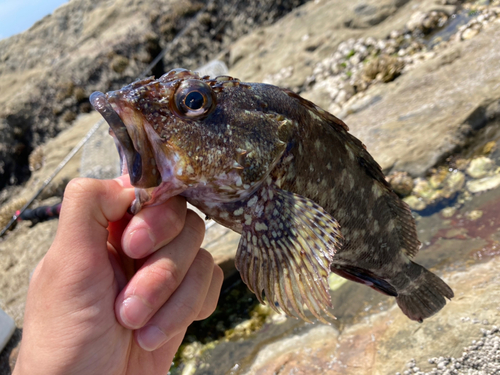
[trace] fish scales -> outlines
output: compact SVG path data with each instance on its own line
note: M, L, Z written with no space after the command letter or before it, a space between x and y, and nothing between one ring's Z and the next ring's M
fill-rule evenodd
M410 319L421 321L439 311L454 294L441 279L411 260L420 247L413 218L407 205L398 198L386 181L381 169L358 139L351 135L342 121L291 91L266 84L248 83L226 76L210 79L184 69L174 69L158 79L148 78L107 94L93 93L91 103L107 119L121 155L123 173L130 173L131 182L136 188L136 198L131 209L137 213L142 207L160 203L178 193L219 223L242 234L235 261L243 280L262 302L266 299L274 310L310 321L305 312L307 308L319 321L326 322L332 318L327 276L332 272L394 297L401 309Z

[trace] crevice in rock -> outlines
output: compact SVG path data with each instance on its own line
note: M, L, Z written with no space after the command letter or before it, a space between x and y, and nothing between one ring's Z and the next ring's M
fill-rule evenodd
M500 137L500 98L488 100L474 110L463 123L460 129L460 134L455 147L448 152L442 155L436 162L432 168L435 168L441 165L450 163L454 158L461 157L468 157L479 147L484 146L487 142Z

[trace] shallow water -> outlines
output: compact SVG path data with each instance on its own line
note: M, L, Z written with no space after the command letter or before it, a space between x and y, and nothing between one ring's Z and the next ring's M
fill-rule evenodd
M475 15L474 13L470 13L465 11L462 11L455 14L451 15L446 23L444 24L442 28L437 29L428 35L424 39L424 44L430 49L441 42L447 41L458 31L459 27L468 23Z

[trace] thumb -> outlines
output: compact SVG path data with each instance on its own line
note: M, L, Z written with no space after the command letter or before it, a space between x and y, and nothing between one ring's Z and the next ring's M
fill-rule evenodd
M76 267L80 270L92 269L108 262L107 243L108 233L107 229L109 222L116 221L123 217L134 199L134 188L124 188L124 182L121 178L113 180L99 180L83 178L79 178L71 180L66 188L60 214L60 219L56 237L47 255L53 261L66 269Z

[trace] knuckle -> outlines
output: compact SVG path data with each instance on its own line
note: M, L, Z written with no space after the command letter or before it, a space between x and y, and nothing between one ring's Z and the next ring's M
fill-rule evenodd
M91 196L103 193L102 185L100 181L88 178L73 178L67 185L65 189L64 196L65 199L68 200L90 199Z
M65 191L65 195L70 195L70 196L83 194L88 192L92 182L90 179L84 178L75 178L71 180L70 180L66 187Z
M182 230L184 225L184 221L181 215L175 210L167 210L166 213L167 213L166 217L168 228L170 228L175 235L178 235Z
M159 262L153 268L152 266L148 276L153 284L158 286L152 290L157 290L158 292L153 294L165 295L169 295L173 294L180 284L182 280L182 276L175 266L171 264L164 262Z
M175 311L178 311L182 317L183 325L187 326L193 322L196 318L199 312L193 304L188 302L187 300L179 300L175 302Z
M199 264L205 269L211 269L208 267L213 267L214 263L214 260L212 254L206 250L202 248L200 248L196 256L195 261L202 264Z

